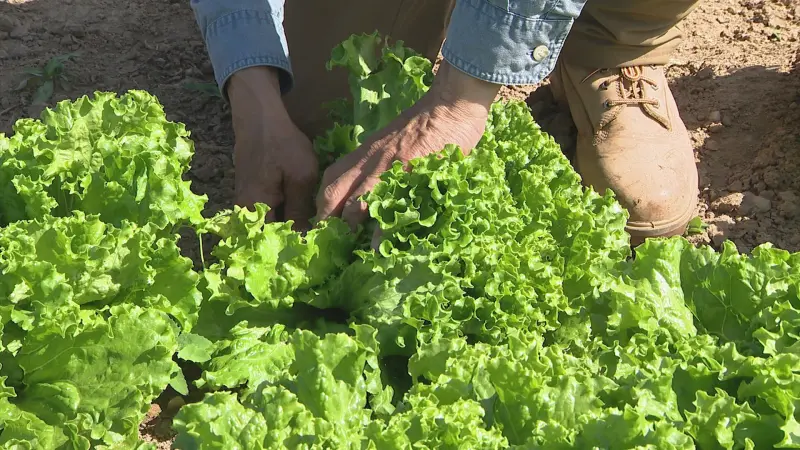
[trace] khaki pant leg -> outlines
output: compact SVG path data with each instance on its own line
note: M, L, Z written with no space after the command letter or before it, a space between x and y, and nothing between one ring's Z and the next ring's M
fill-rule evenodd
M323 103L340 98L350 97L346 70L339 67L329 72L325 67L333 48L353 34L378 32L394 41L403 40L406 46L414 49L433 61L437 56L443 42L447 23L455 0L347 0L331 1L309 0L290 0L285 3L284 29L286 33L295 81L292 91L284 97L284 102L295 123L305 132L311 136L319 134L330 126L326 111L322 107Z
M588 0L581 14L574 25L561 54L568 62L586 67L607 68L640 65L665 65L681 41L683 34L680 23L698 4L700 0Z

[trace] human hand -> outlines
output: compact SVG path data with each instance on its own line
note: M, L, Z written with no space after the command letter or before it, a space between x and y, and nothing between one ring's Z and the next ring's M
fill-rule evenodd
M309 219L314 215L313 196L318 178L318 162L309 138L299 130L289 117L282 103L276 70L265 67L255 67L236 72L229 81L228 94L231 102L235 139L234 154L235 176L235 200L238 205L249 207L257 202L266 203L270 208L267 217L267 221L284 220L293 220L295 229L307 231L310 227Z
M465 152L470 151L479 141L483 133L491 104L499 91L500 86L476 79L443 62L429 91L412 107L400 115L384 129L375 133L356 150L337 161L325 171L317 198L317 216L320 220L339 215L354 229L368 217L367 205L359 198L369 192L378 181L382 173L389 169L395 161L401 161L404 165L410 160L440 151L448 144L456 144Z

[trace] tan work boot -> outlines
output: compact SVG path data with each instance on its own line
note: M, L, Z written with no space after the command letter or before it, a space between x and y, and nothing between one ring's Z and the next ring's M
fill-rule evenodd
M630 214L627 227L634 243L638 243L649 237L680 235L696 213L698 192L698 175L690 140L665 77L662 67L646 66L596 70L579 67L560 61L551 77L552 88L556 98L567 103L578 131L575 165L584 183L602 194L609 187Z

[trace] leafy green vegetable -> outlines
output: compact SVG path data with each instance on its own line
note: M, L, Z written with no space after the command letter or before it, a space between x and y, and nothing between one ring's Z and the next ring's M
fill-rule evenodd
M103 221L119 226L124 219L142 225L148 224L160 228L190 223L199 224L206 197L192 194L189 182L181 180L193 154L193 146L183 125L167 121L162 107L154 97L142 91L131 91L120 97L110 93L96 93L92 99L85 96L73 102L62 101L53 109L45 109L40 120L22 119L15 124L11 138L0 137L0 225L20 220L40 218L48 214L65 217L76 210L99 215Z
M352 100L331 104L331 114L336 120L336 125L314 141L314 146L325 167L343 155L353 150L372 133L386 126L394 118L421 98L433 80L432 63L414 50L404 47L401 40L393 46L383 46L383 39L376 33L365 35L354 35L332 50L332 58L327 65L328 70L338 67L348 68Z
M202 403L185 406L176 418L176 428L182 432L176 443L177 448L235 447L242 445L247 448L273 448L277 446L296 447L303 444L312 445L316 448L356 448L363 428L370 422L372 411L365 408L369 394L375 411L388 407L391 391L385 390L380 381L374 330L364 326L353 326L355 336L351 338L343 334L328 334L323 339L308 331L296 331L289 336L281 326L262 329L248 328L245 321L233 332L231 341L220 341L214 358L202 381L216 387L235 387L247 381L251 384L240 404L235 397L220 393L209 394Z
M196 288L200 278L192 269L191 260L181 256L175 238L160 238L148 227L138 227L127 222L120 228L101 222L98 217L76 212L73 216L64 218L47 217L41 220L16 222L0 230L0 298L5 299L0 306L0 317L4 326L2 348L12 349L18 344L8 332L9 327L29 331L50 326L64 336L85 317L87 311L99 311L115 305L136 305L170 314L188 332L197 318L202 293Z
M62 104L41 121L22 121L11 139L0 138L0 177L6 182L0 204L0 360L0 447L50 449L143 448L135 432L149 405L167 386L190 401L174 418L175 448L310 449L717 449L800 448L800 256L764 244L745 256L727 241L719 252L679 238L649 240L632 251L624 227L628 215L610 192L602 196L585 187L553 139L541 131L522 102L498 102L492 106L483 138L467 155L454 145L409 163L408 171L396 163L366 196L372 224L354 235L340 219L324 220L305 236L292 230L291 223L265 223L268 205L227 210L204 219L202 197L194 196L181 179L192 151L181 125L169 124L152 96L135 91L118 99L109 93ZM334 49L329 66L349 69L352 99L330 105L338 124L314 142L324 165L349 152L424 95L433 79L432 64L399 42L389 45L374 34L353 36ZM199 274L179 252L173 227L187 225L218 240ZM371 227L380 227L382 237L373 250Z
M378 251L364 250L368 235L330 255L343 263L354 247L355 261L333 266L318 283L283 282L284 289L259 296L253 288L229 290L252 301L228 300L230 325L206 334L215 341L197 385L214 389L241 388L240 395L211 393L203 402L185 407L178 425L180 449L220 445L254 448L295 448L300 435L306 448L670 448L674 449L800 447L794 405L800 383L796 381L797 256L764 245L746 257L727 244L720 254L707 247L695 248L682 238L651 240L637 249L633 260L624 227L627 215L610 193L603 197L581 186L580 179L552 139L540 131L522 102L497 102L492 108L484 137L467 158L455 146L410 163L409 171L396 164L366 198L371 216L383 231ZM382 49L376 35L354 36L333 51L332 64L349 68L354 103L339 103L334 111L340 122L316 143L318 151L336 157L347 153L425 93L431 70L412 52L399 52L400 44ZM372 377L391 390L374 395L384 401L359 402L347 415L358 422L327 429L318 419L332 420L314 399L331 397L330 381L296 382L293 336L336 340L343 349L357 336L352 324L367 324L373 332L379 372L367 375L360 360L353 371L364 378L349 379L349 393L336 404L343 409L360 381ZM349 330L297 318L301 304L317 310L345 312ZM285 238L254 255L239 253L244 261L256 261L287 246ZM254 270L236 282L251 286L265 278ZM273 232L261 228L239 234L260 239ZM328 366L318 353L308 370L321 371ZM276 278L297 265L288 261L286 269L276 266L268 272Z
M162 312L127 305L112 307L108 319L96 314L88 315L79 323L75 323L65 336L52 327L39 327L28 333L13 359L23 375L19 380L10 381L6 376L0 378L3 393L0 397L2 428L0 443L4 448L90 448L105 449L125 447L129 448L137 442L138 425L149 407L149 403L164 390L179 367L171 360L176 348L177 331L173 322Z
M49 216L35 220L15 222L0 230L0 384L0 445L4 448L78 449L129 448L138 442L138 425L152 402L175 379L180 379L180 370L173 361L180 329L189 331L197 320L201 294L197 287L199 276L191 269L192 261L181 256L175 238L159 237L150 226L139 227L124 220L120 228L101 222L97 216L77 211L72 216L61 218Z

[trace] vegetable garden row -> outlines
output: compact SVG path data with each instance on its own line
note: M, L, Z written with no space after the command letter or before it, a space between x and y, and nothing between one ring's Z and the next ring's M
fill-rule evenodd
M624 227L627 215L614 198L585 188L555 142L541 131L522 102L498 102L493 106L483 139L467 158L455 147L413 162L409 172L396 165L366 199L373 222L384 230L379 250L370 250L370 229L354 234L338 218L322 223L303 237L287 223L265 223L266 205L204 215L205 197L194 194L184 177L195 150L183 125L167 121L159 101L144 91L94 94L18 122L12 136L0 139L0 447L12 449L115 449L152 447L139 439L138 428L154 399L168 388L185 395L196 391L200 400L183 406L174 420L175 449L562 449L741 449L800 448L796 406L800 405L800 256L764 245L742 256L729 241L719 253L678 238L651 240L632 251ZM331 65L349 69L354 99L335 106L336 126L314 143L326 163L347 152L422 96L432 81L432 64L400 43L387 48L377 35L353 36L333 51ZM187 228L220 238L198 271L179 249L177 231Z

